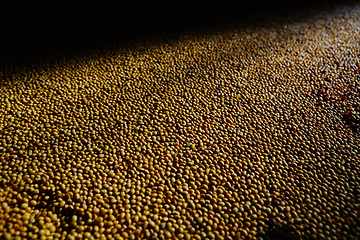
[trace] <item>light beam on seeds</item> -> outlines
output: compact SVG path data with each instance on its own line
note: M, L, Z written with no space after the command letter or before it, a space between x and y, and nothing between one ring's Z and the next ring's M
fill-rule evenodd
M342 239L355 239L360 237L359 133L360 129L359 63L360 5L355 3L338 8L325 9L316 14L304 10L301 22L293 21L291 15L285 23L276 20L260 25L241 26L235 22L219 31L207 29L202 32L187 32L172 38L159 36L155 43L140 39L130 47L121 44L100 50L57 59L51 63L33 64L30 59L27 66L15 68L5 64L1 67L0 87L0 238L9 239L261 239Z

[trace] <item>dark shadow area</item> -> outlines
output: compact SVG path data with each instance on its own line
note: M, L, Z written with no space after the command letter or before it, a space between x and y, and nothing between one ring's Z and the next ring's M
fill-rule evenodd
M263 235L259 235L259 237L261 237L266 240L297 240L301 239L292 232L295 230L288 226L285 226L275 223L274 220L272 221L268 221L267 224L269 228L267 229ZM310 238L306 238L304 239L308 239Z
M269 240L295 240L299 239L294 236L285 229L281 229L276 228L269 230L264 237L264 239Z
M178 2L164 3L142 2L112 5L103 3L99 4L85 4L81 6L67 5L63 3L51 6L26 6L22 5L4 8L6 13L3 22L0 50L0 62L7 63L16 62L21 65L23 58L40 58L51 56L55 59L62 55L90 49L105 44L122 41L132 41L139 38L156 36L165 34L169 36L183 31L200 31L204 28L213 27L220 29L224 26L231 25L231 21L240 19L245 26L249 24L259 24L270 21L268 13L275 11L277 15L289 14L293 15L302 8L317 7L324 5L329 5L329 1L291 1L291 3L284 3L280 1L269 1L259 0L249 1L239 0L241 1Z
M356 115L350 112L346 112L342 117L342 121L343 120L345 125L346 125L355 133L360 134L360 121L359 117L355 116ZM358 115L360 115L359 113Z

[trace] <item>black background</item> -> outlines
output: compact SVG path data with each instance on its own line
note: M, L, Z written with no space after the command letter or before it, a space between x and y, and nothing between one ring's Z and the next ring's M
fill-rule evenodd
M1 8L0 45L0 51L1 57L18 54L37 47L48 46L62 42L80 41L85 43L95 38L107 37L115 34L119 37L131 34L145 34L156 31L166 31L182 26L190 26L198 21L215 21L217 17L248 14L249 12L278 10L290 6L294 8L306 5L318 3L324 1L293 1L289 2L277 1L261 1L257 0L249 1L235 1L164 1L158 2L150 1L114 2L110 3L93 1L85 3L49 2L45 4L25 3L15 2L5 5Z

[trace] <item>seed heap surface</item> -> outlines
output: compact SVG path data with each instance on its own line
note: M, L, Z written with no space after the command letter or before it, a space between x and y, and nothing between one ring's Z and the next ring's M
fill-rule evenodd
M0 99L0 238L7 239L294 239L360 239L359 131L360 117L360 82L359 67L360 5L352 4L315 12L305 11L300 21L285 19L269 21L265 24L240 25L204 32L180 34L175 38L159 37L156 41L143 39L129 47L119 46L108 47L89 54L79 55L25 68L14 68L4 65L1 74Z

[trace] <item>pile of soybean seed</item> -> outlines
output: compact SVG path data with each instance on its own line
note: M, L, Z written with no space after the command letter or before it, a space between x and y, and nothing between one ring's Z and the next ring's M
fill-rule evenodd
M90 53L82 53L32 65L31 58L27 67L2 64L0 76L0 239L268 239L360 239L360 75L359 68L360 4L352 3L347 5L302 11L296 18L290 14L284 19L277 20L277 15L272 16L271 20L249 25L233 22L220 28L185 32L172 37L160 36L156 39L139 39L135 42L104 47Z

